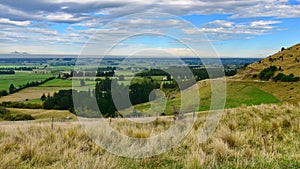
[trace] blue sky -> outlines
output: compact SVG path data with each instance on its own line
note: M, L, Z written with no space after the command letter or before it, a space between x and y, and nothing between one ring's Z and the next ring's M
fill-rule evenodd
M221 57L265 57L278 51L282 47L286 47L300 43L300 0L294 0L251 0L218 0L214 1L204 0L151 0L147 1L137 0L129 0L125 2L120 0L83 0L23 0L21 4L19 1L3 0L0 3L0 53L25 52L32 54L71 54L78 55L82 52L87 54L98 55L108 54L113 55L132 55L137 54L148 56L167 54L181 56L193 56L195 51L199 56L206 57L214 55ZM147 14L142 12L152 12Z

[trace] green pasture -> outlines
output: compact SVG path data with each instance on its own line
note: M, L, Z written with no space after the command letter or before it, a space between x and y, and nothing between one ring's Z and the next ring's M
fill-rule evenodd
M36 74L32 72L24 71L16 71L16 74L12 75L0 75L0 90L8 90L10 85L10 84L14 84L15 87L27 84L29 82L37 81L42 80L44 80L50 77L52 77L52 74Z
M42 85L39 86L42 87L73 87L71 86L75 87L79 87L81 86L80 84L80 80L63 79L56 79L49 81L45 83ZM85 81L86 86L94 86L95 82L93 81Z
M277 98L276 98L271 94L264 91L256 87L252 84L249 84L241 82L227 82L227 89L226 94L227 92L225 108L235 108L244 105L250 106L251 105L259 105L264 103L266 104L271 103L275 103L279 102ZM211 98L211 89L210 85L206 85L208 86L201 87L199 90L200 100L200 104L199 111L205 111L210 110ZM181 102L181 98L179 93L172 99L168 99L168 101L164 112L167 114L173 114L174 110L173 105L176 105L176 109L180 109ZM150 107L150 103L143 103L145 104L140 104L135 106L137 110L141 111L142 112L146 112Z

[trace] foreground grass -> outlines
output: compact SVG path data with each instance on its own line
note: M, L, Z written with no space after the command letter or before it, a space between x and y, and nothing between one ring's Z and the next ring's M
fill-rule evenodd
M206 114L198 114L198 118L190 134L176 147L170 151L155 157L140 159L130 159L113 155L97 146L85 133L78 123L55 123L53 130L46 122L44 126L28 122L26 126L18 123L12 123L14 127L7 125L0 125L0 160L1 168L127 168L189 168L193 169L198 168L300 168L300 154L299 150L300 142L300 105L283 104L281 105L263 105L226 110L221 121L212 137L206 143L198 144L197 136L201 131L201 127L205 120ZM133 137L144 138L149 136L155 132L162 131L168 128L172 123L169 118L161 118L157 125L152 124L142 125L133 125L121 119L114 119L111 124L120 132ZM168 143L169 140L162 140Z

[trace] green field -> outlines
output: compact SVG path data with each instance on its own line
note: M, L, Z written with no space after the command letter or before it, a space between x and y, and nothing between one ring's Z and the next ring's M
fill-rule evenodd
M80 80L76 80L66 79L65 80L59 79L56 79L49 81L39 86L42 87L73 87L71 86L75 87L79 87L81 86L80 84ZM88 86L94 86L95 82L91 80L92 81L85 81L87 87Z
M72 80L67 80L69 79L63 80L59 79L56 79L49 81L39 86L42 87L72 87Z
M39 98L30 100L26 101L23 101L23 103L28 104L39 104L40 105L44 102Z
M266 92L258 88L253 84L234 81L230 81L228 82L227 83L227 94L225 108L235 108L244 105L250 106L251 105L259 105L264 103L266 104L271 103L275 103L279 102L278 99L273 96L273 95ZM210 109L211 99L211 90L210 85L206 85L208 86L201 87L199 90L200 98L200 104L199 111L205 111ZM174 99L170 99L168 100L166 108L164 112L167 114L172 114L174 111L172 105L176 105L179 110L181 102L180 94L177 94ZM146 112L150 107L150 103L146 103L144 104L136 105L137 110L141 111L142 112Z
M44 80L50 77L52 77L52 74L36 74L31 72L27 72L23 71L24 72L18 71L16 71L16 74L12 75L0 75L0 82L1 80L0 86L0 90L8 90L10 85L10 84L14 84L15 87L27 84L29 82L37 81L42 80Z

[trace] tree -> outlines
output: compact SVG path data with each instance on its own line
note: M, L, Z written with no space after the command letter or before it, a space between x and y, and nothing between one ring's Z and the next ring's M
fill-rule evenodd
M41 97L41 100L44 101L47 99L46 95L44 93Z
M281 49L281 52L285 50L285 48L283 46Z
M9 95L8 94L6 90L0 90L0 97L3 96Z
M267 68L266 68L260 72L259 77L261 80L268 80L272 78L274 74L277 70L277 67L275 66L271 66Z
M124 81L125 79L124 75L120 75L119 77L119 81Z
M9 92L10 94L14 93L16 88L15 87L12 83L9 88Z
M171 81L171 75L168 74L167 77L167 81Z
M86 84L84 80L82 78L80 81L80 85L83 86L87 85Z

